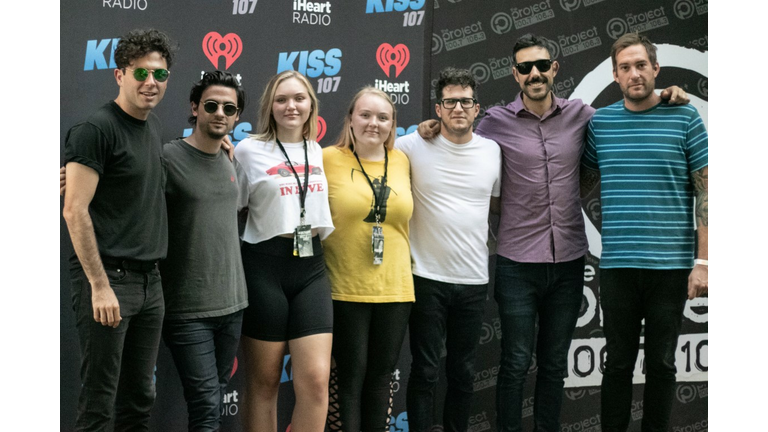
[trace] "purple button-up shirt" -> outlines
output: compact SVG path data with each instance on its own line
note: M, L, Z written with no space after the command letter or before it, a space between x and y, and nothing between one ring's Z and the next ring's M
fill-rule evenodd
M595 110L578 99L571 101L553 97L552 108L541 117L527 110L519 94L515 101L503 107L490 108L477 127L476 134L496 141L500 145L503 155L501 210L497 254L517 262L542 263L563 262L576 259L584 255L588 249L579 193L579 167L584 145L586 127Z

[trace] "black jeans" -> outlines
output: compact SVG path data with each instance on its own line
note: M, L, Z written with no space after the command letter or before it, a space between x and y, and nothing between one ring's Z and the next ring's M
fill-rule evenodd
M625 268L625 269L600 269L600 302L603 313L606 342L606 360L601 389L601 403L602 431L607 432L625 432L629 426L632 398L632 380L638 353L642 326L641 321L645 318L644 335L644 344L646 375L643 402L642 432L666 432L674 396L676 376L675 356L687 294L687 280L690 269L660 270Z
M72 297L80 343L82 387L79 398L76 431L104 431L114 418L114 431L146 431L155 397L154 370L158 353L164 313L164 304L160 274L156 268L146 273L121 269L105 268L111 286L118 300L122 319L117 328L102 325L94 320L93 315L90 284L82 269L72 269Z
M488 285L464 285L441 282L414 276L414 281L416 301L410 316L410 347L413 358L406 399L409 424L409 430L417 432L430 430L434 422L435 393L439 379L441 354L444 346L447 353L446 370L448 386L443 409L443 431L466 431L473 392L474 368L477 349L480 338Z
M584 258L560 263L523 263L497 256L496 268L495 297L498 304L502 331L502 347L501 362L497 385L497 422L499 431L522 431L523 388L529 371L535 341L536 345L537 372L534 399L534 430L551 432L560 431L560 414L562 403L564 380L567 375L567 357L582 302L583 292ZM538 317L538 338L535 337Z
M339 411L343 432L360 431L385 430L389 419L392 374L397 363L407 327L408 319L413 303L359 303L334 300L333 356L336 362Z
M223 397L232 372L242 327L243 310L222 316L194 319L166 320L163 329L163 339L170 351L182 383L189 418L188 431L218 431L221 425L221 414Z

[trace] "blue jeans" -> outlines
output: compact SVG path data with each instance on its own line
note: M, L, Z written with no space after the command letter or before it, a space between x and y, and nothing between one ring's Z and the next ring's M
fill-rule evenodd
M222 403L226 388L231 375L241 333L243 314L243 310L230 314L217 317L182 320L166 320L163 329L163 338L170 351L182 383L189 418L188 431L216 431L220 428Z
M145 273L122 269L104 268L118 301L122 320L116 329L94 321L91 296L91 286L82 269L72 269L72 299L80 342L82 388L79 396L76 431L105 431L114 418L114 431L148 431L150 412L155 399L154 370L158 353L164 312L164 305L160 275L157 268Z
M602 430L606 432L625 432L629 426L632 398L632 381L638 353L642 326L641 321L645 318L644 341L646 380L644 390L642 432L658 432L667 431L675 391L676 377L675 354L682 323L683 312L687 296L687 280L690 269L662 270L624 268L624 269L600 269L600 301L603 313L606 342L606 360L601 389L601 404Z
M567 355L582 303L583 291L584 258L558 263L520 263L497 255L496 269L495 298L498 304L502 333L502 348L500 369L497 384L497 426L499 431L522 431L523 388L530 366L535 341L537 368L534 401L534 431L559 431L564 379L567 375ZM538 316L538 338L535 336Z
M441 282L414 276L415 293L416 301L410 314L410 348L413 357L406 398L409 426L409 430L417 432L430 430L434 422L435 393L440 376L440 361L444 346L447 353L446 370L448 385L443 411L443 431L466 431L473 392L474 369L476 353L480 338L488 285L464 285Z

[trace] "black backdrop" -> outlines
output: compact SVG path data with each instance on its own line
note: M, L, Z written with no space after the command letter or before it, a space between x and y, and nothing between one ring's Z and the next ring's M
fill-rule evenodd
M250 100L231 138L237 143L255 126L258 99L269 77L284 69L295 69L307 74L320 98L320 145L330 145L338 135L344 112L352 95L363 85L382 85L398 107L398 134L410 132L421 119L433 116L435 99L431 87L441 68L449 65L471 69L480 82L479 95L482 109L513 101L519 89L511 75L511 49L517 37L530 31L548 38L553 56L562 64L554 88L559 97L579 98L599 108L622 98L617 86L611 84L609 49L614 40L624 32L638 30L648 35L659 47L660 74L657 89L673 84L683 86L707 123L708 4L703 0L549 0L534 2L527 0L373 0L308 2L301 0L92 0L85 2L61 2L61 98L60 151L67 129L117 94L111 54L119 37L131 29L154 27L166 31L180 46L164 101L155 110L163 122L165 140L189 134L187 97L190 86L204 71L216 68L238 74ZM600 240L599 205L596 193L583 201L591 247L585 270L583 307L571 349L561 432L600 431L599 386L604 356L600 309L598 305ZM700 299L687 304L678 351L678 385L671 423L674 432L707 431L707 370L708 328L707 301ZM61 431L72 430L78 389L78 344L70 302L67 258L72 250L65 224L61 218L60 383ZM500 328L495 302L489 295L478 361L470 431L495 430L495 387L498 370ZM156 373L157 395L152 421L152 430L183 431L186 427L186 410L178 377L166 348L162 345ZM410 353L404 344L394 378L395 397L390 431L408 431L404 389L408 382ZM244 367L237 365L224 406L224 431L239 431L239 411L244 385ZM288 428L293 399L289 357L287 353L279 404L279 431ZM638 430L642 411L643 355L638 361L631 430ZM528 380L524 410L526 424L532 424L533 380Z

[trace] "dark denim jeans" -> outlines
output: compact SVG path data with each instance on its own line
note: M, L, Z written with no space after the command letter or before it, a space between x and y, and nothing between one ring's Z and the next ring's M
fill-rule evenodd
M601 402L602 430L606 432L625 432L629 426L632 398L632 380L638 353L642 326L641 321L645 318L644 335L644 346L646 374L643 401L642 432L667 431L675 389L676 375L675 356L687 294L687 280L690 269L660 270L625 268L626 269L600 269L600 301L603 314L606 343L606 361L601 390Z
M170 351L182 383L189 418L188 431L216 431L220 428L222 403L226 388L230 378L242 328L243 310L230 314L217 317L181 320L166 320L163 329L163 339Z
M560 412L562 403L564 380L567 375L567 355L582 303L583 291L584 258L558 263L520 263L497 255L496 267L495 298L498 304L502 333L502 351L497 386L497 426L499 431L522 431L523 388L530 367L535 341L537 369L534 399L534 431L556 432L560 430ZM535 337L538 316L538 338Z
M428 431L434 423L435 392L439 380L441 354L444 346L446 353L446 371L448 386L443 409L443 431L466 431L473 392L474 369L476 354L481 332L488 285L464 285L441 282L414 276L416 301L410 315L410 347L413 358L406 399L409 424L409 430L416 432Z
M107 268L106 272L119 303L122 320L117 328L102 325L94 320L93 315L90 284L82 269L72 269L72 297L80 343L82 388L80 393L75 431L105 431L113 418L115 431L146 431L155 397L154 370L158 353L164 312L164 305L160 274L156 268L146 273Z

